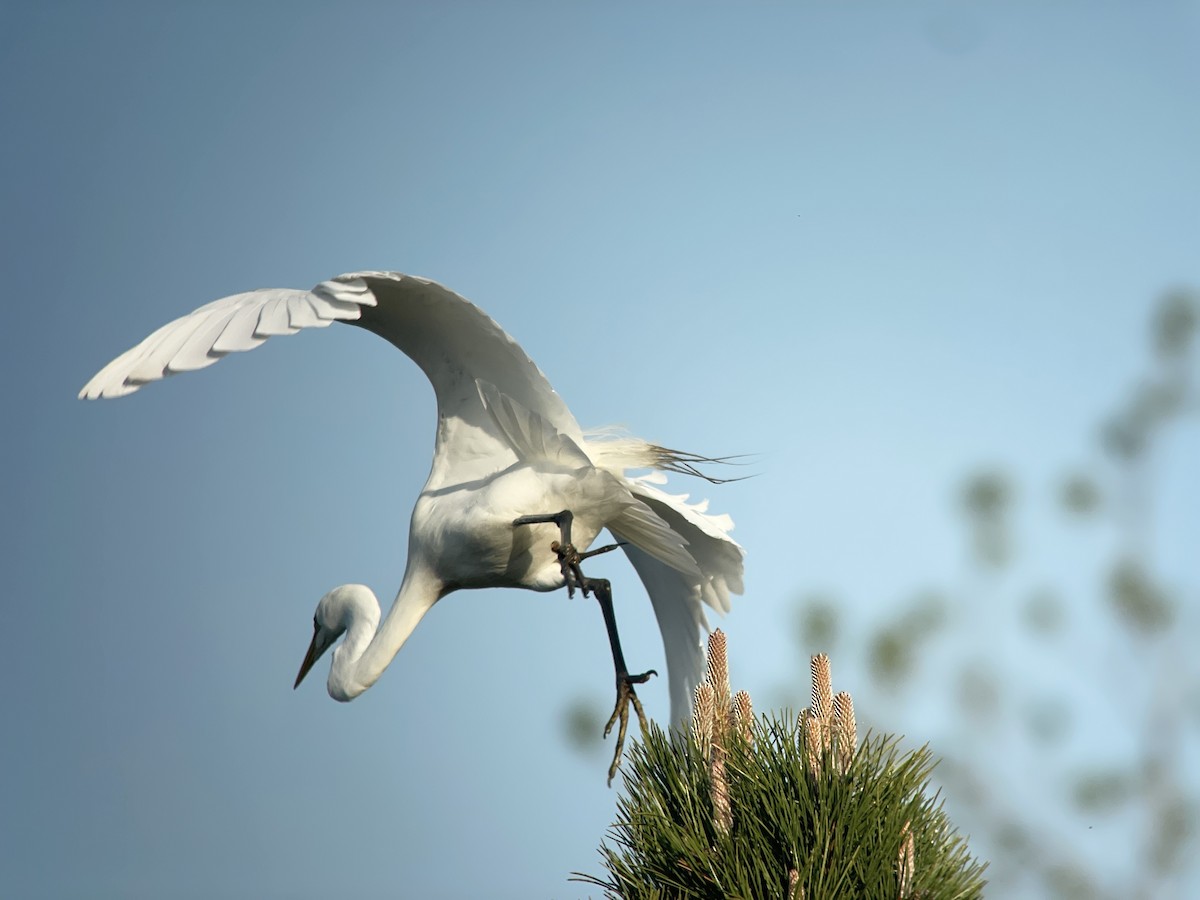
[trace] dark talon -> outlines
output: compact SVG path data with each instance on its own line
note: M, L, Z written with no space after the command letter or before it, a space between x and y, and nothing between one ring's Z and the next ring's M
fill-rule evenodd
M628 542L621 541L590 550L577 556L579 561L590 558L594 556L612 551L628 544Z
M568 589L568 596L573 598L576 585L580 586L584 596L588 596L588 590L579 563L590 554L580 554L570 542L561 543L555 540L551 545L551 549L558 557L564 580Z
M632 685L645 683L651 675L657 674L653 669L639 675L626 675L617 677L617 699L613 712L604 729L603 736L607 739L615 723L619 725L613 759L608 771L607 783L610 787L621 762L629 718L629 708L631 704L637 714L640 728L643 736L648 729L647 720L641 703Z

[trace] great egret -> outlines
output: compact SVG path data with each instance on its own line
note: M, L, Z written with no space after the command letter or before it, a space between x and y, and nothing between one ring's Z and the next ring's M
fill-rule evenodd
M437 396L438 422L432 469L411 516L407 567L397 597L381 625L379 601L367 586L336 587L317 603L312 641L296 680L297 687L315 661L344 634L346 638L333 654L327 689L336 700L349 701L374 684L427 612L439 599L460 588L511 587L548 591L565 586L595 593L605 616L616 670L618 698L605 735L619 718L621 726L609 781L619 762L630 702L645 721L632 686L650 675L629 675L621 651L607 581L584 578L578 563L587 556L621 546L644 583L659 623L667 659L672 719L678 723L689 714L692 691L704 668L699 629L706 626L703 604L727 612L730 593L742 592L742 549L729 537L730 517L707 514L705 505L659 490L667 471L700 475L694 464L710 460L629 437L584 434L565 404L522 348L477 306L433 281L392 272L357 272L320 283L311 290L263 289L219 299L167 324L104 367L79 393L86 399L120 397L171 374L203 368L230 353L256 348L269 337L342 321L375 332L408 355L427 375ZM586 552L604 527L619 543ZM651 469L651 474L630 478L628 469Z

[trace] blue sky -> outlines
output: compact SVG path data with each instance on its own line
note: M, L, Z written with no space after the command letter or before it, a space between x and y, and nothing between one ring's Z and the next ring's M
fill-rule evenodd
M598 870L596 848L615 811L601 756L578 755L562 739L562 711L580 695L606 702L612 671L595 605L557 595L486 592L454 595L431 613L377 686L351 705L333 704L318 679L291 692L317 600L332 585L361 580L388 602L402 575L409 510L427 471L435 407L420 371L388 346L348 327L301 335L113 403L81 404L74 395L96 369L167 320L217 297L259 286L306 287L340 272L381 267L434 277L480 304L523 344L585 425L615 423L668 445L710 454L755 453L755 478L720 488L675 482L733 516L747 553L746 593L727 620L737 685L765 697L800 670L789 629L796 595L833 588L862 623L930 581L961 578L965 559L952 488L975 465L994 461L1039 490L1090 456L1095 425L1140 371L1151 301L1172 284L1200 284L1200 12L1195 3L630 5L544 4L112 4L0 5L1 249L6 277L3 516L5 569L0 894L31 897L586 896L567 873ZM1161 463L1174 487L1157 508L1163 571L1196 594L1197 435L1193 425ZM631 570L607 559L631 666L662 666L654 620ZM1049 536L1030 550L1030 581L1080 551ZM920 739L941 726L915 707L888 723ZM866 674L834 659L839 689L866 690ZM641 692L652 715L666 716L665 680ZM1035 509L1033 533L1054 531Z

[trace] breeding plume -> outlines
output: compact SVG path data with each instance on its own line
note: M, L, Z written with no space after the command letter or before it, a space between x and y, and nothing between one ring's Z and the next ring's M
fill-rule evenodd
M618 719L621 725L610 778L617 765L631 704L645 723L634 689L652 673L630 675L622 655L607 581L584 576L581 564L591 555L620 547L638 572L653 605L665 647L673 721L684 721L704 664L699 632L706 626L704 605L727 612L730 594L742 590L742 550L728 535L732 521L660 489L667 471L697 475L696 463L716 461L627 437L584 434L570 411L523 349L477 306L433 281L392 272L358 272L323 282L311 290L261 289L216 300L166 325L104 367L79 393L86 399L120 397L171 374L203 368L232 352L254 349L269 338L344 321L387 339L423 369L436 393L438 417L432 469L411 515L406 569L396 599L382 621L377 597L363 585L343 585L326 594L316 606L313 638L296 680L297 687L316 660L344 634L333 656L327 688L333 698L348 702L374 684L430 608L440 599L458 589L506 587L548 591L564 587L597 596L605 619L616 671L617 702L605 734ZM604 528L617 542L588 550ZM626 471L650 469L650 474L632 477Z

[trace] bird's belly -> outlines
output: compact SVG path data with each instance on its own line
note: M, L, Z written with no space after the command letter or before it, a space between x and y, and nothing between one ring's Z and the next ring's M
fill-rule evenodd
M422 494L414 510L411 536L423 547L441 578L456 588L521 587L536 590L554 590L564 585L560 564L551 544L561 539L559 527L552 523L515 526L512 521L521 516L572 511L571 543L581 552L590 546L603 526L606 512L605 493L593 483L592 472L546 474L520 467L495 478L487 487Z

